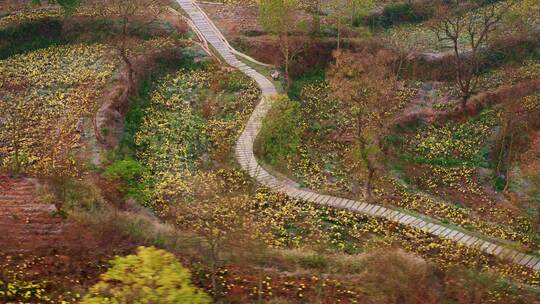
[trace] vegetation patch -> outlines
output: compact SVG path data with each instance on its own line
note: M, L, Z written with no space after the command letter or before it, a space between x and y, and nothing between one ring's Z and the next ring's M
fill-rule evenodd
M38 195L46 204L41 215L13 229L34 227L32 220L48 222L48 210L57 207L43 243L27 242L30 250L15 255L0 253L0 300L11 302L191 302L270 303L470 303L531 303L537 300L540 272L480 250L392 221L295 199L255 183L237 164L234 153L237 140L260 98L260 88L244 74L210 60L198 47L183 48L181 59L158 60L156 69L141 83L140 60L179 46L175 38L183 36L179 19L154 0L132 0L129 6L73 8L37 10L16 12L0 19L0 95L4 102L0 106L0 172L36 176L54 186L40 188ZM539 78L537 51L535 0L524 0L509 7L510 1L471 1L439 7L430 2L380 3L381 15L375 18L373 0L325 1L226 0L229 5L258 5L261 25L268 34L251 38L263 45L275 45L278 74L264 68L264 75L280 75L288 96L276 96L254 145L259 159L312 191L393 207L478 236L532 255L537 254L540 238L540 164L539 99L533 83ZM12 208L42 208L33 201L32 183L5 184L13 178L0 176L0 221L10 217ZM97 141L112 145L117 129L99 126L122 125L119 119L128 111L121 145L97 162ZM435 62L427 74L415 64L418 57ZM507 92L504 86L519 88L519 98ZM311 71L294 80L290 74L300 70ZM430 82L412 81L404 70ZM105 93L118 80L122 88ZM104 107L100 93L113 100ZM234 7L226 7L220 14L227 17ZM86 164L90 159L104 167ZM363 27L371 16L371 28Z
M53 171L57 173L64 171L75 161L75 151L81 144L81 119L91 119L99 106L100 92L112 78L117 66L117 62L106 57L107 48L100 44L88 45L79 43L78 45L54 46L29 53L13 56L0 62L0 91L5 101L0 105L4 118L2 122L0 152L3 156L0 166L19 172L35 173L46 176Z
M297 125L298 107L297 103L288 99L287 97L281 96L276 98L271 109L263 122L263 127L258 139L260 143L258 148L264 160L273 165L283 161L289 155L297 154L301 133Z

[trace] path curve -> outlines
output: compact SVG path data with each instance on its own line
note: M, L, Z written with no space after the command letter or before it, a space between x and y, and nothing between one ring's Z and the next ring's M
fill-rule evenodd
M236 147L236 158L243 169L258 182L277 192L285 194L293 198L318 204L351 211L382 218L418 229L439 237L449 239L468 247L475 247L487 253L540 272L540 260L535 257L501 245L487 237L462 229L457 229L446 227L436 220L425 216L415 215L395 209L374 204L326 195L319 194L314 191L300 187L297 183L290 179L282 177L276 177L260 166L254 154L254 142L261 128L263 120L272 105L272 98L277 92L272 82L249 66L240 61L233 55L238 53L232 48L210 19L193 0L176 0L179 4L207 40L226 62L256 81L262 92L262 97L248 121L243 132L237 142Z

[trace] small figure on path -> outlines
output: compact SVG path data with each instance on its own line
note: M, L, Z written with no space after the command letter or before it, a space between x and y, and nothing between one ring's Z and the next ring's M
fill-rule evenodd
M271 74L272 79L275 81L279 79L280 77L280 72L276 70L274 70Z

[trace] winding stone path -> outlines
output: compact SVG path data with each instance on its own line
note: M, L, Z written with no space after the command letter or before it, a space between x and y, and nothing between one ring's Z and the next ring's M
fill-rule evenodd
M272 82L262 75L236 58L233 54L233 50L213 23L194 1L190 0L176 0L206 39L225 61L256 81L262 92L262 99L255 109L237 143L236 148L236 157L242 168L247 171L252 178L276 192L284 193L293 198L318 204L352 211L372 216L384 218L388 220L419 229L436 236L452 240L465 246L477 248L487 253L540 272L540 260L533 256L508 248L489 238L466 230L447 227L434 219L423 216L415 215L396 209L317 193L311 190L302 188L295 182L287 178L274 176L259 165L253 151L254 142L261 128L263 119L272 105L272 98L277 92Z

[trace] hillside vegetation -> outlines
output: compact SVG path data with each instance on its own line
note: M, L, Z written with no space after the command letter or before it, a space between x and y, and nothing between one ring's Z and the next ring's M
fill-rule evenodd
M535 0L428 0L406 1L347 0L231 0L190 3L161 0L51 1L15 0L0 4L0 303L540 303L540 7ZM412 224L419 220L452 232L444 236ZM377 206L372 210L386 210L376 216L353 209L354 205ZM384 216L388 209L406 215L399 220ZM343 198L352 204L347 208L333 206ZM206 18L206 14L224 35L222 40ZM326 205L312 199L325 194ZM224 38L238 51L230 52ZM207 13L190 19L200 9ZM451 236L464 235L460 242Z

